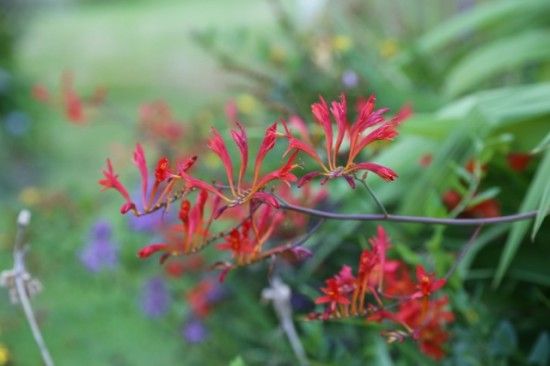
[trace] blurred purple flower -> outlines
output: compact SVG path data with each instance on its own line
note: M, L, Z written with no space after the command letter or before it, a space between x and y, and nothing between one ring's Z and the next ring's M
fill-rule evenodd
M166 219L166 217L163 217L163 211L159 210L155 212L147 215L137 217L133 215L129 215L129 225L132 229L136 231L153 232L157 230L163 223Z
M204 324L201 320L196 318L192 318L185 323L182 329L182 336L188 343L195 344L204 342L208 336L208 330Z
M19 111L13 111L9 113L4 117L5 128L10 135L17 136L21 136L28 132L30 128L30 119L26 113Z
M141 309L145 315L151 318L157 318L163 315L168 311L171 300L169 292L164 279L160 277L154 277L145 283L142 289L140 301Z
M80 261L90 272L99 272L105 269L114 269L118 263L118 249L116 244L112 242L111 238L112 232L110 224L100 219L92 228L90 234L90 240L79 254Z
M459 0L457 4L457 10L460 14L460 12L464 12L472 8L476 5L476 1L474 0Z
M350 89L354 88L358 85L359 81L359 78L357 74L352 70L346 70L342 75L341 80L342 84L347 88Z

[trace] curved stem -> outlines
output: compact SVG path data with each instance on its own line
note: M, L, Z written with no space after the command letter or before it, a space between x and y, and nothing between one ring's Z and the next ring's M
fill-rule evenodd
M531 211L509 215L486 218L443 218L416 216L396 215L390 214L386 215L382 214L346 214L324 211L295 205L288 203L278 197L279 209L302 213L311 216L333 220L350 221L381 221L425 224L459 226L476 226L490 224L495 224L512 222L532 219L536 216L538 211Z
M378 198L372 190L368 185L364 179L360 179L357 177L353 177L362 184L374 200L376 204L384 214L385 217L388 217L388 213L381 201Z

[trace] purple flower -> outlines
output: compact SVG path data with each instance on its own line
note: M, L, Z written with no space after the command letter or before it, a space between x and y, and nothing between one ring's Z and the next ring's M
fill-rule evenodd
M357 74L352 70L346 70L342 75L341 80L342 84L347 88L350 89L354 88L358 85L359 81L359 78Z
M90 240L79 254L79 258L82 264L91 272L99 272L105 269L114 269L118 262L118 248L116 244L111 241L111 227L109 223L100 219L91 229Z
M467 11L474 7L476 5L476 1L474 0L459 0L457 4L457 9L459 13Z
M151 318L157 318L163 315L168 311L171 299L164 279L160 277L154 277L145 283L142 289L140 301L141 309L145 315Z
M201 320L196 318L192 318L185 323L182 329L182 336L188 343L195 344L201 343L205 341L208 336L208 331L204 324Z

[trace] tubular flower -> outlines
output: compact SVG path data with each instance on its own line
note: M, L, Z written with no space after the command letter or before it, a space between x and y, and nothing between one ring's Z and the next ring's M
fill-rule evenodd
M447 310L448 304L448 299L445 295L444 297L429 301L427 306L418 301L414 300L407 301L401 304L398 312L394 315L394 319L399 322L408 329L412 336L418 343L422 352L431 357L437 360L441 359L445 354L443 347L450 335L445 330L445 325L454 321L454 314Z
M344 290L336 278L330 278L325 282L327 286L321 289L324 295L320 297L318 297L315 301L316 304L328 304L327 310L324 314L326 318L335 313L338 315L338 311L337 309L339 305L348 305L351 303L347 293Z
M379 226L376 235L369 240L371 248L361 251L357 276L353 275L351 267L344 265L339 273L325 281L325 286L321 290L322 294L314 303L326 305L324 313L308 313L309 320L324 320L362 315L367 321L378 322L387 321L403 328L398 328L383 332L389 342L402 341L406 338L412 338L417 342L422 352L435 359L444 357L444 344L450 338L444 326L454 320L453 312L447 310L448 300L445 296L434 300L431 296L445 284L445 279L436 279L434 275L425 271L424 267L418 266L416 270L417 284L412 281L405 263L395 260L386 260L386 253L390 245L390 239L383 228ZM366 304L366 296L372 296L377 303ZM395 311L393 306L386 306L383 300L391 300L393 305L398 305ZM385 293L380 287L376 289L376 284L380 285L383 281L386 287Z
M62 77L62 87L63 105L65 112L66 117L72 122L77 123L81 123L85 122L86 118L84 112L84 106L82 101L80 97L74 89L73 82L73 76L70 72L65 72Z
M374 94L364 102L359 104L357 118L353 124L348 123L346 97L342 95L339 102L333 101L330 108L326 101L322 98L311 106L314 118L324 131L326 156L327 161L325 163L308 138L301 140L293 137L285 123L286 132L289 143L289 150L301 151L310 156L321 166L322 170L309 173L305 175L299 180L298 185L301 186L310 180L318 176L323 176L322 183L343 176L353 189L355 185L353 179L355 173L361 171L371 171L387 181L392 181L398 176L392 169L370 162L355 162L356 158L366 146L375 141L384 140L392 140L397 134L396 127L410 115L410 108L404 108L393 118L389 120L384 119L383 114L387 112L387 109L374 110L375 102ZM348 157L343 163L338 160L344 142L349 146ZM336 134L333 128L332 119L336 125Z
M411 297L416 298L428 297L435 292L445 285L446 281L445 279L435 279L435 275L432 273L427 273L424 268L424 267L419 265L416 269L416 275L418 283L416 287L416 292L413 293Z
M237 123L237 128L231 131L231 135L239 150L241 162L236 181L234 175L234 166L223 139L217 130L212 127L212 136L207 145L221 160L226 172L228 187L228 193L208 183L184 173L182 175L190 188L199 188L204 189L218 196L226 203L215 216L219 216L226 208L241 205L252 200L257 200L265 202L274 207L278 207L278 201L271 195L262 191L269 182L278 180L288 184L298 179L290 172L297 166L293 164L296 154L292 154L284 164L279 168L262 176L260 174L262 164L268 152L274 148L277 135L277 124L275 123L268 127L255 159L252 182L248 184L243 181L249 163L248 146L248 139L244 127Z
M242 224L232 229L226 237L224 242L218 245L218 249L231 251L233 257L237 265L245 265L262 259L267 255L276 254L280 254L277 250L273 250L263 253L262 252L263 247L281 221L281 214L278 212L273 212L273 208L269 206L262 206L260 209L252 213L250 217L244 220Z
M182 200L178 216L182 224L177 226L173 232L173 236L168 239L166 243L157 243L151 244L141 249L138 253L139 258L146 258L157 252L165 252L161 257L161 262L164 262L168 257L173 255L188 254L196 252L206 245L209 234L209 229L212 222L212 215L205 221L205 208L208 198L208 191L201 190L196 201L195 205L191 206L190 200ZM213 212L216 208L215 199L211 211ZM179 234L183 233L183 238Z
M170 170L168 158L164 157L160 158L154 172L155 179L151 191L148 191L148 179L149 175L144 152L140 144L137 144L133 154L133 161L140 173L142 190L141 197L143 212L138 211L137 206L130 196L124 185L118 180L118 176L114 171L110 159L107 159L107 169L103 171L104 178L98 182L106 189L112 188L116 190L122 195L126 202L120 209L122 214L132 211L137 217L147 213L155 211L163 207L167 207L169 203L180 195L184 193L184 189L176 189L177 182L181 180L181 175L191 168L197 159L196 155L179 163L175 173ZM174 196L169 196L174 193Z

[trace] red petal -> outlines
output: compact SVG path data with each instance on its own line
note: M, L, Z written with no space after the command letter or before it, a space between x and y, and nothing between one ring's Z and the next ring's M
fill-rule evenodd
M138 256L143 259L144 258L146 258L159 251L166 250L168 247L168 245L164 243L155 243L147 246L143 248L138 252Z
M519 172L521 172L525 170L532 159L532 155L524 153L509 153L506 158L508 164L512 170Z
M240 152L241 156L241 164L239 174L239 183L241 182L246 170L248 162L248 141L245 129L243 127L240 123L236 122L237 130L231 130L231 134Z
M142 199L143 205L145 205L148 185L148 172L144 152L142 146L138 143L133 154L133 162L138 168L140 172L142 183Z
M392 181L396 179L398 175L391 169L375 163L365 162L356 164L357 170L366 170L371 171L379 176L383 179L387 181Z
M233 167L231 159L229 155L224 141L218 131L214 128L212 128L212 136L208 142L208 147L219 157L223 164L225 169L229 184L232 190L234 189L233 178Z
M325 135L327 155L329 158L329 162L333 154L333 150L332 146L333 142L333 136L332 123L330 119L329 109L327 104L325 100L320 96L320 102L312 104L311 109L316 121L320 124L324 131Z
M336 121L338 129L338 132L335 146L334 148L335 154L338 154L340 146L343 140L345 134L348 128L347 115L347 105L346 98L343 93L340 98L340 102L335 102L337 101L332 102L331 111Z

